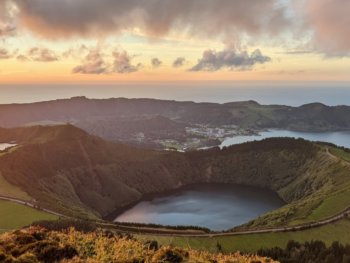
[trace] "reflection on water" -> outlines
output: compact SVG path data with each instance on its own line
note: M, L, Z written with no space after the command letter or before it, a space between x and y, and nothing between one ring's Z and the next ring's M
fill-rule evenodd
M153 223L167 225L195 225L207 227L213 230L224 230L247 222L268 211L274 210L284 204L275 193L267 190L235 185L211 185L199 185L187 190L182 190L174 194L153 199L153 200L141 202L115 219L115 221L124 222ZM220 146L223 147L250 141L259 140L272 137L287 137L302 138L313 141L323 141L350 148L350 131L313 133L311 132L298 132L283 130L269 130L271 131L261 132L259 136L237 136L225 139Z
M266 138L277 137L282 137L303 138L312 141L320 141L329 142L337 145L346 147L350 149L350 131L330 132L299 132L284 130L273 130L262 132L261 131L260 135L252 136L237 136L225 139L220 146L221 147L257 140L261 140Z
M194 225L206 227L215 230L224 230L247 222L268 211L274 210L284 204L282 200L274 193L268 190L237 185L209 184L195 185L188 189L181 190L177 193L166 196L160 197L147 201L143 201L116 218L115 221L124 222L152 223L166 225Z

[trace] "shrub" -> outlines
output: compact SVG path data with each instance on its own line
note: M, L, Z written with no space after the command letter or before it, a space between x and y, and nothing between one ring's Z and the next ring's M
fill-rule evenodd
M48 230L53 231L59 231L68 230L68 229L73 227L74 228L78 231L86 233L95 231L97 228L96 224L93 222L84 220L62 219L54 221L47 220L39 221L32 223L32 226L42 227Z

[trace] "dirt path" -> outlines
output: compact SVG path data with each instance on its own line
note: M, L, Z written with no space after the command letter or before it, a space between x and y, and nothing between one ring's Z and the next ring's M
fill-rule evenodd
M205 237L212 238L210 237L232 236L253 234L274 233L278 232L299 231L318 227L326 225L340 220L346 218L350 215L350 206L341 212L333 216L316 222L305 224L293 226L250 230L243 231L221 232L206 233L200 230L176 230L163 228L139 227L120 225L114 223L91 221L100 227L105 228L111 229L123 232L138 234L152 234L162 236L196 237ZM22 200L10 197L0 196L0 200L8 201L31 207L63 218L70 219L76 219L48 209L43 208L39 208L35 205L29 202Z
M210 237L232 236L252 234L273 233L279 232L298 231L314 228L326 225L340 220L346 218L350 215L350 208L348 208L340 213L331 217L312 223L305 224L287 227L282 227L262 229L251 230L243 231L238 231L214 233L194 233L193 231L185 230L180 230L162 229L142 227L133 227L119 226L115 224L107 223L102 223L98 225L106 227L111 227L125 231L130 233L143 234L152 234L160 236L168 236L191 237L205 237L212 238Z
M34 204L30 202L14 198L2 196L0 196L0 200L12 202L23 205L36 209L42 211L61 217L68 218L68 217L64 215L48 209L43 208L39 208Z
M350 169L350 162L346 160L345 160L342 158L338 157L330 152L328 146L326 149L326 154L332 159L336 160L340 160L344 165L349 167Z

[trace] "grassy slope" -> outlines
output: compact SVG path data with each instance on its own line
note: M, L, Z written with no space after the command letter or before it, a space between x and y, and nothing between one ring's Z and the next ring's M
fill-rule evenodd
M338 157L343 159L345 161L350 162L350 152L347 152L343 149L335 147L330 147L329 149L332 154Z
M320 197L322 197L322 200L320 200L319 205L313 209L308 213L304 219L294 223L302 223L319 220L333 215L339 213L350 206L350 164L343 161L343 157L349 155L342 150L338 148L331 148L329 153L333 154L333 149L337 151L339 155L329 156L328 163L317 170L315 169L316 172L314 176L315 180L319 180L319 178L323 178L323 180L328 180L328 181L320 192ZM315 165L321 165L321 163L315 163Z
M35 127L0 131L0 135L7 140L23 140L22 146L15 151L0 157L0 165L3 176L11 183L24 189L45 207L64 213L92 218L100 215L104 215L116 208L137 200L144 194L165 191L180 185L205 182L244 184L271 188L290 204L258 218L244 227L257 228L299 224L316 220L333 215L350 205L350 175L348 165L336 156L331 155L321 146L302 140L286 139L278 138L238 145L221 150L217 149L183 154L177 153L142 150L123 145L110 143L89 135L71 125L54 127Z
M16 229L30 224L35 221L42 220L54 220L58 219L57 216L52 215L29 207L11 202L4 201L0 201L0 232L12 229Z
M23 200L28 201L32 199L27 193L17 186L14 185L10 183L5 179L0 170L0 195L2 196L15 198ZM20 146L16 146L14 147L10 147L12 148L0 152L0 157L6 155L6 154L10 154L20 148Z
M320 151L315 159L309 160L301 171L301 175L289 184L277 191L289 203L281 208L261 216L245 225L251 228L257 228L265 226L270 227L278 225L295 225L308 223L330 217L342 211L350 206L350 166L341 160L328 155L325 151Z
M150 236L139 236L139 238L150 238L158 240L161 244L172 244L177 246L190 247L196 249L205 249L214 252L217 248L217 243L221 244L224 251L231 251L256 252L258 249L277 246L284 247L289 240L296 240L302 242L314 240L322 240L329 245L334 241L338 241L345 244L350 242L350 235L344 234L349 232L350 226L350 219L345 219L335 223L317 228L300 231L292 232L247 235L227 237L203 238L170 237ZM317 194L308 196L300 203L301 209L300 215L295 219L289 223L290 225L306 223L312 221L316 221L334 215L350 205L349 166L341 160L332 158L330 159L328 155L321 153L320 158L316 161L306 164L313 172L306 174L315 183L323 186ZM293 209L293 203L259 218L255 222L270 220L272 224L276 224L281 213L287 213ZM339 148L332 148L331 154L337 153L337 157L345 157L350 155ZM299 181L290 186L290 188L300 188L300 190L305 191L307 187L303 188ZM289 189L283 189L281 195L285 194ZM322 184L316 180L327 180ZM301 177L300 181L305 183ZM315 178L316 174L318 178Z
M297 202L293 202L289 205L259 218L255 221L253 226L257 226L264 225L264 222L271 222L273 225L285 223L277 221L284 216L289 215L295 216L287 224L294 224L307 222L317 220L329 216L342 210L350 204L350 188L349 167L342 161L338 159L329 157L324 151L320 151L315 159L309 160L306 164L302 166L302 170L295 169L301 173L298 178L286 186L279 189L279 193L287 199L293 200L296 196L306 194ZM305 241L313 239L320 239L324 241L328 244L335 240L345 243L350 242L350 237L343 234L350 228L350 223L347 219L337 223L319 228L297 232L262 234L229 237L211 238L183 238L161 237L151 237L147 236L147 238L154 238L165 244L171 243L176 245L194 248L207 248L212 251L216 251L218 241L225 251L233 251L237 250L248 251L255 251L261 247L284 246L291 238L300 241ZM5 222L13 224L4 228L13 228L22 226L27 224L34 220L43 219L54 219L50 215L44 214L34 214L40 212L23 206L11 204L6 210L0 206L0 212L7 211L8 218L2 217ZM287 152L269 153L254 154L254 158L258 164L259 158L267 158L262 160L262 164L266 165L263 169L271 168L271 162L278 157L281 165L286 160L292 159L294 163L299 160L293 152ZM227 150L219 160L213 160L207 156L214 166L213 170L217 169L218 174L222 172L231 172L229 171L222 171L220 167L228 161L232 162L238 158L250 158L249 151L245 153L247 157L238 156ZM56 187L51 182L62 182L61 174L56 174L50 183L50 187ZM331 153L343 159L346 153L340 152L335 148L337 151ZM278 166L273 169L291 168L289 166ZM22 214L26 209L32 210L24 216ZM270 146L271 141L267 141L265 146ZM17 218L27 220L23 221L17 222ZM16 218L16 222L11 222L11 218ZM274 170L267 171L274 174ZM292 168L298 167L297 163ZM55 144L55 150L59 146ZM58 189L60 193L63 189ZM71 183L67 182L67 186Z
M230 252L234 251L251 252L255 252L261 248L269 248L277 246L284 248L289 240L294 240L304 242L314 240L322 240L329 245L334 241L338 241L344 244L350 244L350 235L344 234L349 232L350 226L350 219L345 219L338 222L318 228L300 231L262 234L258 234L224 237L202 238L181 237L149 236L141 235L137 237L142 240L145 239L152 239L156 240L162 244L167 245L171 244L177 246L201 250L216 251L217 247L217 243L221 244L223 251Z
M29 195L18 187L11 184L2 176L1 171L0 173L0 195L2 196L15 198L27 201L28 201L32 198Z

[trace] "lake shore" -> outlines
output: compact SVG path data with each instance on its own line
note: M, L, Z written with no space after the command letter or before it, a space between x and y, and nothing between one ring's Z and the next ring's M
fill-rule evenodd
M148 195L136 202L120 209L109 215L108 219L115 222L126 223L136 223L137 225L148 224L178 226L197 226L211 229L217 231L227 230L232 227L245 223L259 215L282 206L285 204L276 193L268 189L254 187L242 185L232 184L203 183L189 185L158 194ZM226 216L219 216L224 213Z

